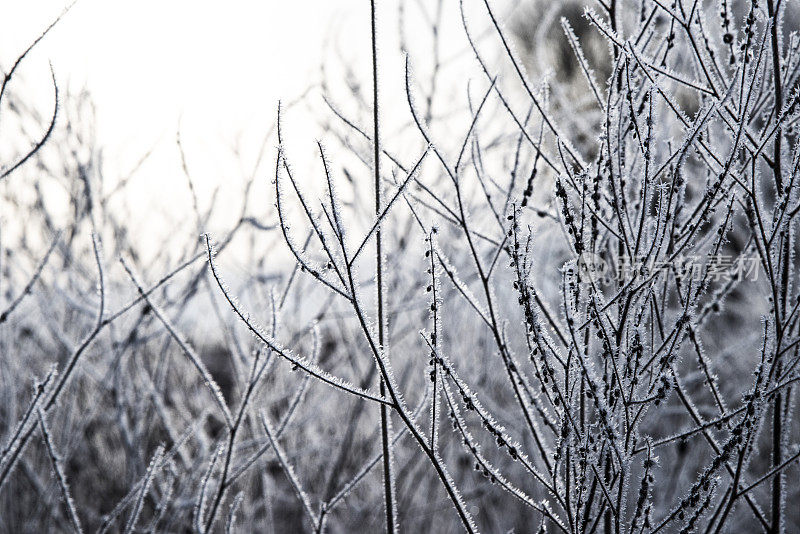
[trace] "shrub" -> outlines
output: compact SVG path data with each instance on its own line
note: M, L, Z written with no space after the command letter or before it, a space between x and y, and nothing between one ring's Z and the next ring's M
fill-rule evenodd
M400 5L400 24L412 24L417 41L430 34L433 60L414 75L415 56L405 56L404 99L382 88L385 68L374 0L370 4L370 90L349 80L352 116L334 104L331 80L324 81L328 139L340 148L328 152L318 143L320 179L312 182L293 169L283 127L286 110L278 107L272 220L251 214L247 198L256 174L247 178L239 220L225 233L205 232L172 267L144 262L105 200L85 177L65 233L58 234L42 201L29 208L53 244L28 278L2 273L12 291L1 317L5 404L0 483L3 526L10 531L90 526L103 530L446 531L680 532L789 531L800 529L795 486L785 483L800 457L793 414L800 334L795 269L800 153L796 132L800 54L790 6L780 1L607 1L583 10L579 31L573 2L554 4L537 28L522 17L508 30L492 1ZM440 52L443 26L460 25L475 76L467 87L467 105L452 114L442 100L446 63ZM247 234L254 252L279 235L292 262L281 260L275 247L243 267L217 258L242 245ZM202 213L186 162L196 233L209 228L212 209ZM541 52L560 36L555 76L549 83ZM109 275L101 241L125 258ZM41 157L56 119L22 164ZM402 107L409 120L399 132L385 128ZM64 270L45 277L52 256L63 258ZM21 386L32 371L38 377L32 393ZM12 180L21 165L11 164L2 180Z

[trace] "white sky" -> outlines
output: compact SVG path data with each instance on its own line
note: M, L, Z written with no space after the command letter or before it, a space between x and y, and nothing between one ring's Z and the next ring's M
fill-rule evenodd
M369 3L365 0L227 0L223 2L206 0L80 0L25 61L15 80L28 102L47 115L53 107L48 61L52 62L62 94L87 88L95 105L98 145L102 147L104 176L113 183L128 172L147 150L157 147L128 190L140 210L129 220L131 233L154 232L163 236L186 218L174 208L191 204L175 141L178 128L202 205L216 186L231 193L226 205L239 210L239 193L266 133L274 125L277 100L292 101L318 79L321 62L327 58L332 78L339 79L343 63L352 68L367 94L370 76ZM69 0L0 0L0 67L7 70L18 55L63 9ZM399 53L396 2L380 1L383 85L400 93L384 92L384 117L407 111L402 86L403 56ZM297 106L283 123L296 167L310 162L320 131L316 116ZM471 58L462 35L456 2L449 2L445 21L442 56ZM417 66L429 60L428 35L405 30L410 47L417 43L424 50L412 58ZM465 98L463 80L440 95L441 110L446 110ZM267 162L259 176L267 187L276 140L268 142ZM232 147L238 143L242 156L233 156ZM449 62L450 75L458 73Z
M274 125L277 100L290 101L300 95L318 75L327 36L340 42L352 42L354 32L347 25L366 22L368 3L351 0L258 1L230 0L221 3L204 0L80 0L26 59L15 78L27 101L47 116L53 106L48 61L52 62L62 94L87 88L95 105L98 142L103 150L105 176L112 181L125 174L153 146L157 147L131 187L135 199L163 206L189 205L186 180L182 172L175 141L178 128L201 201L216 187L231 183L231 200L236 198L243 177L250 169L266 132ZM0 0L0 67L7 71L19 53L65 8L67 0ZM297 107L285 124L288 136L312 147L318 133L316 119ZM360 57L365 46L344 46ZM236 143L244 156L236 158L231 150ZM132 224L146 225L140 216ZM365 32L363 45L370 43ZM274 148L274 138L267 147Z
M214 143L261 131L274 121L275 104L279 98L290 99L302 92L319 67L324 36L357 5L357 1L276 1L228 0L221 2L182 0L80 0L26 62L20 74L30 86L43 89L42 99L48 97L47 60L52 60L59 83L77 89L85 84L98 108L98 130L107 149L124 149L117 157L133 157L137 150L143 151L162 135L172 140L180 122L186 146L195 142ZM17 54L63 9L65 0L0 1L0 65L7 68Z
M290 100L303 92L318 73L325 36L335 31L338 40L348 32L336 31L336 26L352 18L352 10L364 3L351 0L270 1L230 0L223 2L180 0L80 0L27 60L19 76L41 101L41 109L50 110L47 61L52 60L60 86L77 90L86 85L98 110L98 131L109 161L119 161L121 171L161 138L173 143L179 123L186 150L207 154L219 143L229 146L239 137L245 145L257 143L274 122L277 99ZM22 49L62 10L65 0L42 0L20 1L0 0L0 65L7 68ZM287 129L298 129L302 116L287 124Z

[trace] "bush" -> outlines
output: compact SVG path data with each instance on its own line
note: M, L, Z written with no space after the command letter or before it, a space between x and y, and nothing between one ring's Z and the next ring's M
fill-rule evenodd
M796 133L800 57L792 7L781 1L608 0L583 11L573 1L517 7L510 28L489 0L427 5L400 2L403 49L431 45L431 63L406 55L403 96L384 91L378 76L391 76L379 48L375 0L368 29L372 67L368 91L347 74L350 115L332 101L341 86L324 79L327 151L318 143L320 178L312 182L292 168L279 105L274 176L274 211L251 207L250 192L262 172L245 177L242 207L227 230L211 233L213 205L202 211L186 160L184 166L192 196L185 234L204 233L177 256L147 258L118 204L126 178L109 190L79 112L62 132L53 116L43 135L2 170L4 217L27 221L23 231L4 244L0 338L3 389L0 523L7 532L95 528L105 531L348 531L778 532L800 530L797 487L785 482L800 455L793 416L800 344L800 297L795 282L800 152ZM440 47L444 28L460 26L472 67L449 77ZM467 88L467 106L444 103L445 81L458 83L464 72L475 74ZM42 193L54 183L66 184L67 200ZM401 114L410 120L397 130L384 126ZM9 185L37 165L31 182ZM70 99L68 109L86 105L86 95ZM14 105L21 122L31 110Z

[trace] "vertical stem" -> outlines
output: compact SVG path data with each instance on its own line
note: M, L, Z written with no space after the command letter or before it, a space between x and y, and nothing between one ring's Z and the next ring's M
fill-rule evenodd
M773 407L772 459L772 463L774 467L782 463L782 415L783 401L782 394L778 393L775 399ZM771 532L776 533L782 532L781 527L781 505L782 473L776 473L772 481L772 492L771 517L772 523Z
M781 51L778 39L778 31L779 13L775 10L774 0L767 0L768 15L772 20L770 36L771 40L774 96L774 116L776 121L782 119L779 115L783 102L780 61L781 57ZM781 409L782 405L782 394L778 393L773 403L772 446L772 461L774 467L782 463L782 434L783 430ZM780 241L780 245L783 249L781 257L782 261L780 279L781 286L780 301L774 303L779 312L775 314L783 320L785 316L788 285L789 252L790 233L788 227L786 233ZM779 472L772 480L771 510L772 532L781 532L781 507L782 477ZM779 125L775 134L774 149L774 162L773 171L778 199L783 195L781 159L782 145L782 129ZM778 347L783 333L783 329L780 320L777 325ZM780 371L779 355L776 368Z
M430 91L426 98L425 122L430 123L432 116L432 106L437 87L437 79L441 65L440 52L440 31L442 16L443 0L438 0L437 3L435 17L431 28L433 36L433 61L434 63L430 83Z
M772 18L771 33L772 61L773 65L773 82L775 95L774 110L775 119L779 121L779 115L783 102L780 68L781 51L778 40L778 14L775 9L774 4L774 0L767 0L768 17ZM783 188L782 183L781 161L782 139L782 128L779 126L776 132L776 137L774 145L774 162L773 171L778 195L780 196Z
M376 218L381 212L380 155L379 120L378 72L376 26L376 5L375 0L370 0L371 14L371 35L373 78L373 120L374 176L375 210ZM382 449L383 457L384 498L386 517L386 533L392 533L397 530L393 479L389 438L389 415L387 406L383 403L380 408ZM384 313L382 256L382 231L379 225L376 231L376 282L378 337L380 348L380 357L386 353ZM385 397L386 392L383 377L380 379L380 394Z
M611 456L610 452L606 453L605 464L605 471L604 475L605 479L605 483L610 487L612 482L611 469ZM611 506L608 506L605 512L604 517L604 534L611 534L612 530L612 515ZM609 500L609 505L611 504Z

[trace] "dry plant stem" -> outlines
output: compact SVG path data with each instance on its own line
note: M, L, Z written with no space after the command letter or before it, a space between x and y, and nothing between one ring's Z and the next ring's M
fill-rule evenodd
M408 413L400 396L391 380L391 376L361 307L355 291L350 299L354 313L363 332L384 381L389 398L376 397L351 386L330 378L327 374L316 369L307 363L291 357L287 352L279 347L262 332L260 328L241 311L225 287L214 265L210 237L206 236L209 264L217 283L233 310L253 334L255 335L272 350L313 376L343 391L383 404L390 403L434 467L443 485L455 507L465 529L469 532L477 531L458 491L438 454L429 448L421 431ZM352 270L346 268L350 288L356 288Z
M259 350L254 357L246 389L235 418L228 431L228 440L221 478L218 487L205 527L206 531L211 531L217 511L224 497L228 484L229 472L231 464L236 437L241 426L246 409L262 373L258 371L259 357L261 353ZM267 364L268 362L262 366L262 371Z
M292 356L288 350L282 348L242 311L226 287L219 274L213 260L214 252L210 240L210 236L206 235L208 261L213 275L218 286L234 312L253 334L271 350L298 368L321 381L337 389L355 396L381 404L393 405L393 402L346 383L342 380L324 371L315 364L305 359Z
M2 103L3 96L5 95L8 84L11 80L14 74L28 54L37 46L68 12L75 4L78 0L74 0L53 21L16 59L11 69L3 75L3 80L1 85L0 83L0 103Z
M106 317L104 312L105 308L105 273L102 263L100 239L95 235L93 239L94 256L98 274L98 283L100 298L100 306L96 323L94 328L73 351L64 368L60 373L60 379L49 388L41 391L45 412L49 412L56 402L64 387L71 377L75 367L82 356L90 346L97 338L101 331L127 312L153 292L206 253L202 252L183 263L150 288L141 292L139 296L115 313ZM25 448L35 428L31 427L16 438L16 443L9 443L9 457L0 462L0 489L2 488L18 458ZM222 248L229 243L235 228L220 246Z
M523 380L520 374L512 370L514 366L510 363L513 358L508 349L507 344L503 342L488 276L483 266L472 237L472 232L468 222L462 194L462 185L459 173L459 167L464 148L474 129L483 108L495 84L496 79L492 79L489 87L480 104L474 113L460 153L455 165L452 169L446 162L444 158L436 148L425 127L419 120L413 104L410 87L409 76L409 63L407 55L406 60L406 91L408 104L416 125L428 145L432 147L447 174L450 178L455 190L458 213L458 221L461 227L479 278L489 314L487 324L491 332L503 362L509 382L512 388L516 399L522 411L528 428L538 442L538 436L529 409L522 395L519 382ZM549 465L549 460L543 459L545 463Z
M429 458L453 503L465 529L470 533L477 532L472 519L466 509L462 499L448 473L441 459L436 452L428 447L424 435L407 413L400 398L395 385L391 383L389 371L380 351L370 333L370 329L355 295L353 299L354 310L373 354L376 360L394 408L404 423L408 427L418 444ZM351 274L351 284L353 283Z
M0 455L0 464L4 469L12 467L10 466L6 467L6 463L9 453L18 446L18 439L26 429L29 421L39 406L41 401L49 390L51 384L57 373L55 366L53 365L44 380L40 382L35 381L34 386L34 395L29 404L26 410L16 427L14 431Z
M353 121L330 103L339 87L321 84L334 124L319 120L345 153L332 160L318 141L323 194L315 199L291 165L278 110L275 212L250 212L247 197L265 151L246 169L243 207L226 238L198 254L193 239L177 252L179 264L148 288L134 278L137 293L109 315L104 309L112 288L129 287L124 275L106 280L96 238L94 260L99 270L100 311L96 316L91 255L79 238L91 228L113 239L115 255L125 253L129 272L147 272L115 212L128 176L108 194L97 167L81 165L75 185L51 169L58 126L0 170L0 174L36 164L33 191L41 198L50 184L38 174L68 182L73 219L46 255L25 243L20 254L4 242L1 279L9 306L0 313L0 347L36 347L60 362L30 393L16 375L29 367L0 357L4 384L12 385L0 464L1 514L16 513L18 487L45 504L30 529L75 525L78 507L61 509L73 494L86 527L125 531L233 531L261 521L282 529L281 493L295 491L291 516L309 531L375 529L397 532L399 512L408 529L504 531L522 524L572 534L720 533L739 528L782 533L798 520L790 505L798 490L784 481L797 471L795 399L800 373L800 287L794 282L800 202L800 149L795 140L800 102L800 38L783 0L601 0L584 25L561 3L551 3L529 29L523 8L504 21L492 0L460 0L461 24L447 17L458 6L440 0L403 2L401 28L420 30L408 44L405 88L411 117L388 135L387 92L379 92L378 1L370 0L371 84L361 85L356 69L345 63ZM97 426L114 428L128 485L101 518L71 464L85 459L83 441ZM249 238L248 260L257 272L235 277L248 300L240 305L222 279L216 257L240 231ZM3 188L3 206L38 223L44 236L55 236L59 227L43 199L26 215L27 199ZM191 233L216 223L215 202L202 207L181 146L191 196L185 198ZM463 100L440 101L450 74L463 58L478 68ZM574 66L538 83L554 33ZM187 325L206 296L220 327L188 337ZM26 108L8 81L27 51L1 82L0 101L12 118ZM408 66L421 42L434 48L422 83L415 82ZM343 421L327 420L319 407L343 394L353 408ZM451 60L442 58L450 24L466 39ZM264 330L245 309L267 299L271 324ZM723 274L725 260L753 262L753 273ZM60 471L53 444L69 444L70 469ZM62 95L56 114L74 127L70 97ZM109 399L112 407L79 412L83 399ZM287 243L292 267L283 269L274 241ZM53 463L62 499L43 482ZM440 485L459 516L441 514ZM49 444L31 451L31 436L41 427ZM32 273L17 273L15 257L37 262ZM314 347L306 358L291 351L304 349L310 332ZM206 352L205 341L221 342L221 354ZM149 265L156 269L171 255L162 251ZM339 168L344 168L344 193L336 193ZM60 255L64 269L43 272ZM466 500L482 510L473 523ZM45 429L56 413L66 424ZM591 268L593 260L607 268L602 277ZM168 452L155 447L166 438L172 445ZM25 121L34 127L55 115ZM438 162L423 168L428 151ZM182 272L187 281L167 287ZM497 75L510 66L512 78Z
M99 238L93 234L93 244L94 256L98 272L99 304L95 325L93 329L84 339L71 356L63 369L60 373L60 377L54 385L52 391L46 392L47 398L42 407L45 413L49 412L55 405L59 396L72 373L80 358L102 329L105 306L105 278ZM11 456L0 470L0 489L5 481L17 458L24 450L35 428L31 428L19 438L19 443L13 451Z
M376 27L377 17L375 0L370 0L370 6L373 96L373 151L375 215L378 219L381 215L381 203L380 151L378 56ZM395 487L390 438L390 416L387 406L382 404L380 410L381 443L383 458L384 503L386 519L386 532L392 534L398 531L397 514L395 508ZM375 233L376 243L376 291L378 342L379 350L384 356L388 356L389 350L385 329L382 234L380 220ZM382 398L386 395L386 387L381 375L379 388Z
M69 516L73 530L77 533L81 534L83 531L73 500L71 496L68 483L61 464L61 460L55 450L52 440L51 434L42 409L38 408L37 413L42 436L46 446L62 495L63 500Z
M781 67L782 51L780 47L778 35L779 27L779 15L773 0L767 0L767 11L771 20L770 29L771 54L772 58L772 74L774 90L774 113L777 118L783 105ZM781 237L783 258L780 276L781 284L780 303L774 302L776 309L780 306L780 318L776 324L779 349L783 334L783 324L781 320L785 318L788 295L790 241L788 237ZM783 429L782 412L783 396L780 392L775 398L772 407L773 411L772 432L772 463L774 469L782 463ZM771 510L771 532L782 532L781 516L782 506L782 490L783 476L779 473L772 479ZM779 121L774 140L773 173L777 194L781 196L789 196L783 190L782 167L782 140L783 132ZM778 368L780 370L780 356L777 356Z
M154 454L149 464L142 484L140 489L133 509L126 525L124 533L131 534L134 530L138 521L146 495L148 494L156 470L161 462L164 451L163 445L159 445Z
M21 167L37 153L39 152L51 136L55 128L59 107L59 91L54 72L51 64L50 68L54 92L54 106L52 116L46 131L43 135L25 155L20 158L13 164L7 168L0 170L0 181L6 178L15 171ZM6 80L10 79L7 76Z
M320 519L314 512L309 501L306 493L302 488L282 448L274 437L274 433L270 426L264 413L262 411L260 418L265 432L285 474L290 482L296 494L300 500L311 525L315 527L321 523Z
M61 232L59 232L53 240L51 245L45 255L39 263L34 271L34 273L20 293L0 314L0 325L8 319L8 318L30 292L36 282L40 277L44 268L56 247L61 236Z
M59 106L59 91L52 65L50 65L51 74L54 90L54 110L48 127L42 138L23 156L17 160L17 162L4 169L0 169L0 182L21 167L40 150L50 138L55 127ZM62 12L16 59L11 69L3 75L2 84L0 84L0 103L1 105L9 83L12 79L16 71L26 57L47 35L60 21L75 4L78 0L73 0Z
M149 298L145 296L144 288L132 271L131 268L125 260L121 258L121 263L140 294L156 316L175 340L192 364L197 370L206 385L209 389L225 421L227 427L230 429L234 427L234 422L226 401L223 396L221 390L209 372L199 355L189 345L184 336L180 334L172 323L156 305Z
M123 512L126 507L136 498L140 491L147 481L147 474L132 486L128 494L120 500L113 510L105 515L98 531L98 533L103 534L109 530L114 522ZM179 437L174 442L171 448L160 457L160 461L156 469L163 469L167 463L175 457L180 449L196 431L205 417L204 413L198 420L191 424L187 430Z

